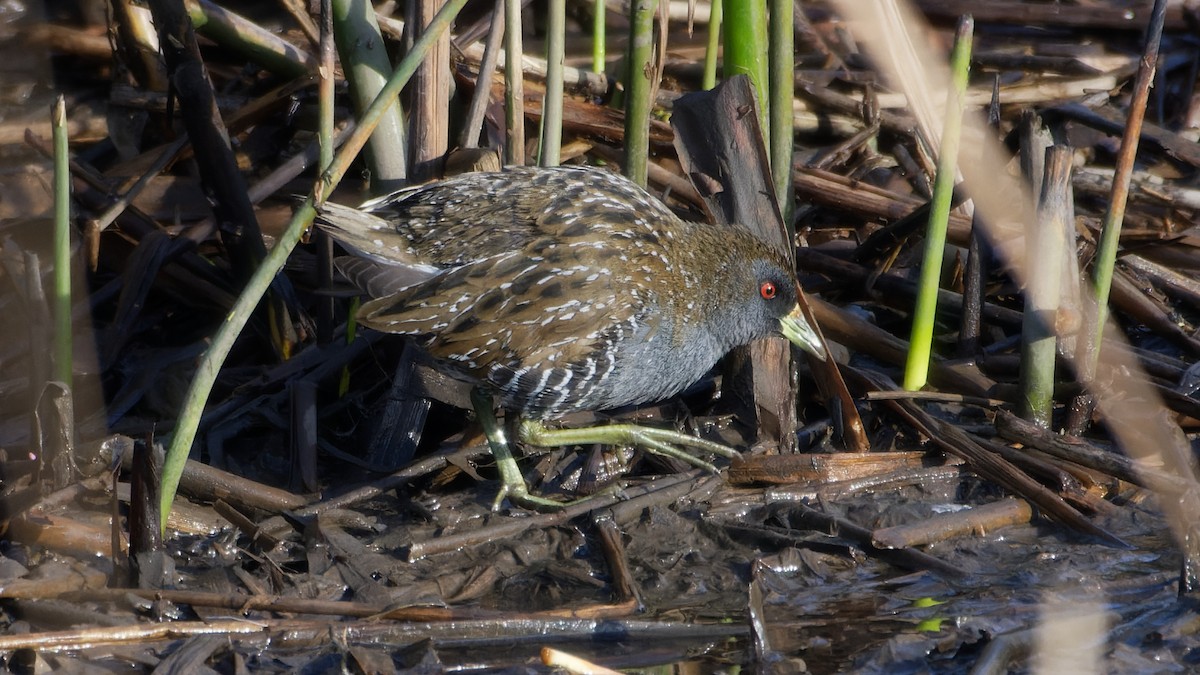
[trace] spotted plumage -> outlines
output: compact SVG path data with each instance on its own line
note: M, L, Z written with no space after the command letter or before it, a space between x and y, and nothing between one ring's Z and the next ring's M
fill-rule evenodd
M319 217L319 225L363 258L342 268L374 297L360 310L360 321L376 330L410 336L451 375L486 386L498 394L503 406L530 418L545 418L576 410L599 410L664 399L694 383L729 349L784 330L800 346L817 353L817 340L796 310L797 288L786 258L742 229L684 222L640 187L606 170L581 167L533 168L513 167L503 172L466 174L443 182L406 189L363 205L361 211L328 204Z

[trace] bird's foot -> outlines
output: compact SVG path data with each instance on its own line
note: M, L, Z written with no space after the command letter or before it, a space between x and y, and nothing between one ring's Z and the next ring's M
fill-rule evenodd
M497 421L491 407L491 399L486 393L476 389L472 394L472 400L500 474L501 488L492 506L492 511L499 511L503 502L506 498L517 505L537 511L554 511L583 502L619 488L615 485L597 493L575 500L559 500L535 495L530 492L510 447L505 433Z
M592 444L615 445L634 445L656 454L677 459L714 473L718 469L711 463L688 452L688 448L732 458L740 455L736 451L726 446L677 431L629 424L622 424L577 428L549 429L540 422L533 420L521 420L519 428L520 439L523 443L544 447L555 447Z
M629 424L621 424L576 428L550 429L537 420L521 419L517 431L521 442L532 446L545 447L557 447L596 444L612 446L638 446L650 452L679 460L713 473L718 470L715 465L693 454L688 449L732 458L740 455L732 448L688 434L672 430ZM505 498L521 506L539 511L556 510L580 503L598 495L591 495L577 500L563 501L531 494L514 457L505 433L493 415L490 396L477 389L472 395L473 403L499 471L502 487L492 507L497 511ZM615 485L609 489L620 489Z
M502 504L506 498L520 506L537 511L561 509L569 504L566 502L531 494L524 480L520 479L514 484L503 482L492 506L492 511L497 512L501 510Z
M601 496L610 494L619 490L621 486L613 484L597 492L577 499L561 500L535 495L529 492L526 482L518 475L516 483L509 483L502 480L501 488L492 506L492 512L500 511L503 502L506 498L519 506L541 512L552 512L593 500Z

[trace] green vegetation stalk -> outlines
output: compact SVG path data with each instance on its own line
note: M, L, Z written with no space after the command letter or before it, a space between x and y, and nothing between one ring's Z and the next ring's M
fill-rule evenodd
M711 0L710 15L708 26L707 43L702 81L703 90L709 90L716 86L716 80L717 66L720 54L723 5L723 0Z
M566 0L548 0L547 35L546 53L547 66L543 104L542 128L539 165L544 166L556 166L560 163L564 78Z
M70 390L72 386L73 359L72 348L73 343L71 309L70 237L70 179L68 135L64 96L59 95L54 102L51 115L54 158L54 178L53 189L55 209L54 224L54 301L55 337L54 379L60 381Z
M958 24L951 58L952 84L947 96L946 112L924 252L903 387L911 392L921 389L927 381L938 292L949 216L955 179L965 93L967 85L973 36L973 20L969 15L963 17Z
M653 25L657 0L632 0L630 8L630 41L625 103L625 175L637 184L645 186L647 182L649 137L649 119L652 103L653 77L656 70L653 63L654 34Z
M359 3L352 0L332 0L335 40L344 73L349 85L355 111L362 115L388 83L384 76L392 69L374 11L369 3ZM375 131L370 138L367 158L373 189L377 192L399 189L407 175L407 130L403 111L400 106L391 106L382 115Z
M772 0L769 24L770 41L769 48L770 101L769 106L769 147L772 175L776 195L788 234L789 241L794 241L792 170L792 162L794 147L793 123L794 77L794 28L793 24L794 8L793 0Z
M165 525L189 452L194 441L205 404L220 368L238 336L265 292L316 214L315 204L322 202L340 181L382 117L396 103L398 95L441 33L447 30L467 0L448 0L391 76L380 93L363 114L361 122L336 155L332 164L319 179L312 192L299 208L260 267L251 278L199 363L173 434L164 467L160 506L161 522Z
M758 0L749 0L732 3L723 17L723 77L726 81L739 74L746 74L751 81L759 106L759 121L765 137L770 138L767 90L768 83L767 48L769 41L765 2Z
M604 73L606 66L606 17L607 9L605 0L594 0L593 36L592 34L593 47L592 59L593 63L593 72Z
M1074 225L1070 184L1072 151L1066 146L1053 146L1045 150L1044 174L1038 205L1037 218L1028 235L1028 271L1023 318L1020 382L1021 386L1021 415L1042 429L1050 428L1051 423L1057 339L1055 318L1059 307L1063 268L1061 263L1066 241L1063 230Z
M1146 109L1149 90L1154 78L1165 18L1167 0L1155 0L1147 32L1146 43L1135 80L1128 115L1117 158L1109 204L1102 228L1101 238L1093 270L1094 288L1097 303L1096 322L1092 330L1093 344L1089 357L1083 368L1083 378L1088 381L1095 372L1107 316L1107 304L1111 288L1113 272L1131 179Z

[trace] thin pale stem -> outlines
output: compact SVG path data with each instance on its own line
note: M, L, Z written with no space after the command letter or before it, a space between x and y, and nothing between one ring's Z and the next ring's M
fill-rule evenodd
M1153 83L1165 19L1167 0L1155 0L1147 32L1146 42L1136 76L1124 132L1118 153L1109 204L1104 221L1093 271L1095 293L1097 305L1096 322L1091 333L1094 345L1083 367L1083 379L1089 380L1095 372L1107 316L1107 307L1125 210L1150 88Z
M52 107L52 134L54 153L54 195L55 207L54 230L54 292L55 344L54 377L70 390L72 383L73 361L72 347L73 343L71 310L70 233L70 178L68 137L65 102L64 96L59 95Z

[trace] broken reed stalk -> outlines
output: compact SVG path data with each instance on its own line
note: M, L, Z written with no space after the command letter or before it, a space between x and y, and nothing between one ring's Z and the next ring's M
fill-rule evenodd
M1146 34L1146 41L1133 88L1128 115L1118 154L1109 203L1104 220L1093 272L1093 279L1097 308L1094 324L1089 332L1093 345L1088 357L1081 365L1083 379L1088 382L1095 372L1107 316L1107 306L1119 240L1150 87L1154 78L1164 24L1167 0L1155 0Z
M1021 411L1024 418L1044 429L1050 428L1051 423L1057 338L1056 323L1063 273L1061 262L1066 240L1064 229L1073 226L1070 176L1073 152L1069 147L1056 145L1046 149L1043 179L1036 220L1026 237L1028 253L1028 272L1023 319L1020 381L1021 385Z
M315 204L323 202L340 181L382 117L397 102L399 92L404 88L440 33L447 30L467 0L449 0L414 44L375 99L363 114L361 122L335 155L333 162L319 178L312 194L301 204L267 256L249 280L224 322L213 337L211 345L199 362L174 431L163 471L163 482L160 500L161 523L165 523L197 431L204 407L220 368L241 331L266 291L316 214Z
M980 211L976 209L972 216L972 223L968 245L968 255L964 271L962 302L962 317L960 323L957 353L958 358L974 359L981 354L982 311L985 304L985 284L993 255L992 248L985 234L986 224ZM999 135L1000 111L999 86L999 74L993 75L993 95L988 110L988 129Z
M548 0L546 56L547 62L547 70L543 100L542 131L539 152L539 166L556 166L560 163L562 134L564 73L566 18L566 0Z
M917 298L913 316L912 331L904 378L904 389L911 391L920 390L927 382L938 291L940 286L941 271L955 179L965 96L968 79L973 37L973 21L969 15L962 18L957 27L951 58L952 83L947 95L946 112L926 238Z
M649 136L649 116L653 105L652 94L655 84L652 80L657 70L654 66L654 18L658 0L632 0L630 7L630 32L627 68L624 129L625 175L634 182L642 186L647 184Z
M1019 163L1022 176L1030 188L1030 193L1036 197L1041 194L1045 171L1045 163L1047 150L1054 145L1053 135L1043 122L1042 118L1034 110L1026 110L1021 113L1018 137L1019 147Z
M145 11L144 3L135 4L134 0L115 0L109 3L112 24L116 27L115 42L123 53L130 55L126 57L126 65L133 76L147 89L154 91L167 91L168 85L165 65L160 57L156 29L152 21L149 11Z
M63 383L68 390L72 390L73 357L72 348L73 342L71 308L70 237L70 187L71 181L67 123L64 97L59 95L52 106L51 117L54 158L54 181L53 185L54 209L53 265L54 275L54 336L55 354L53 371L55 379Z
M409 87L410 109L408 131L411 162L406 183L422 183L439 178L444 173L444 164L450 143L450 98L453 85L450 65L451 57L449 36L444 32L435 42L429 54L419 66ZM444 4L443 0L417 0L411 5L415 34L423 32Z
M243 56L268 71L290 79L304 76L310 73L317 65L311 55L251 20L217 5L209 0L184 2L184 8L197 32L216 43Z
M504 162L509 165L523 165L525 161L524 103L522 59L523 55L521 14L522 14L521 0L505 0L505 74L506 96L505 100L506 136Z

